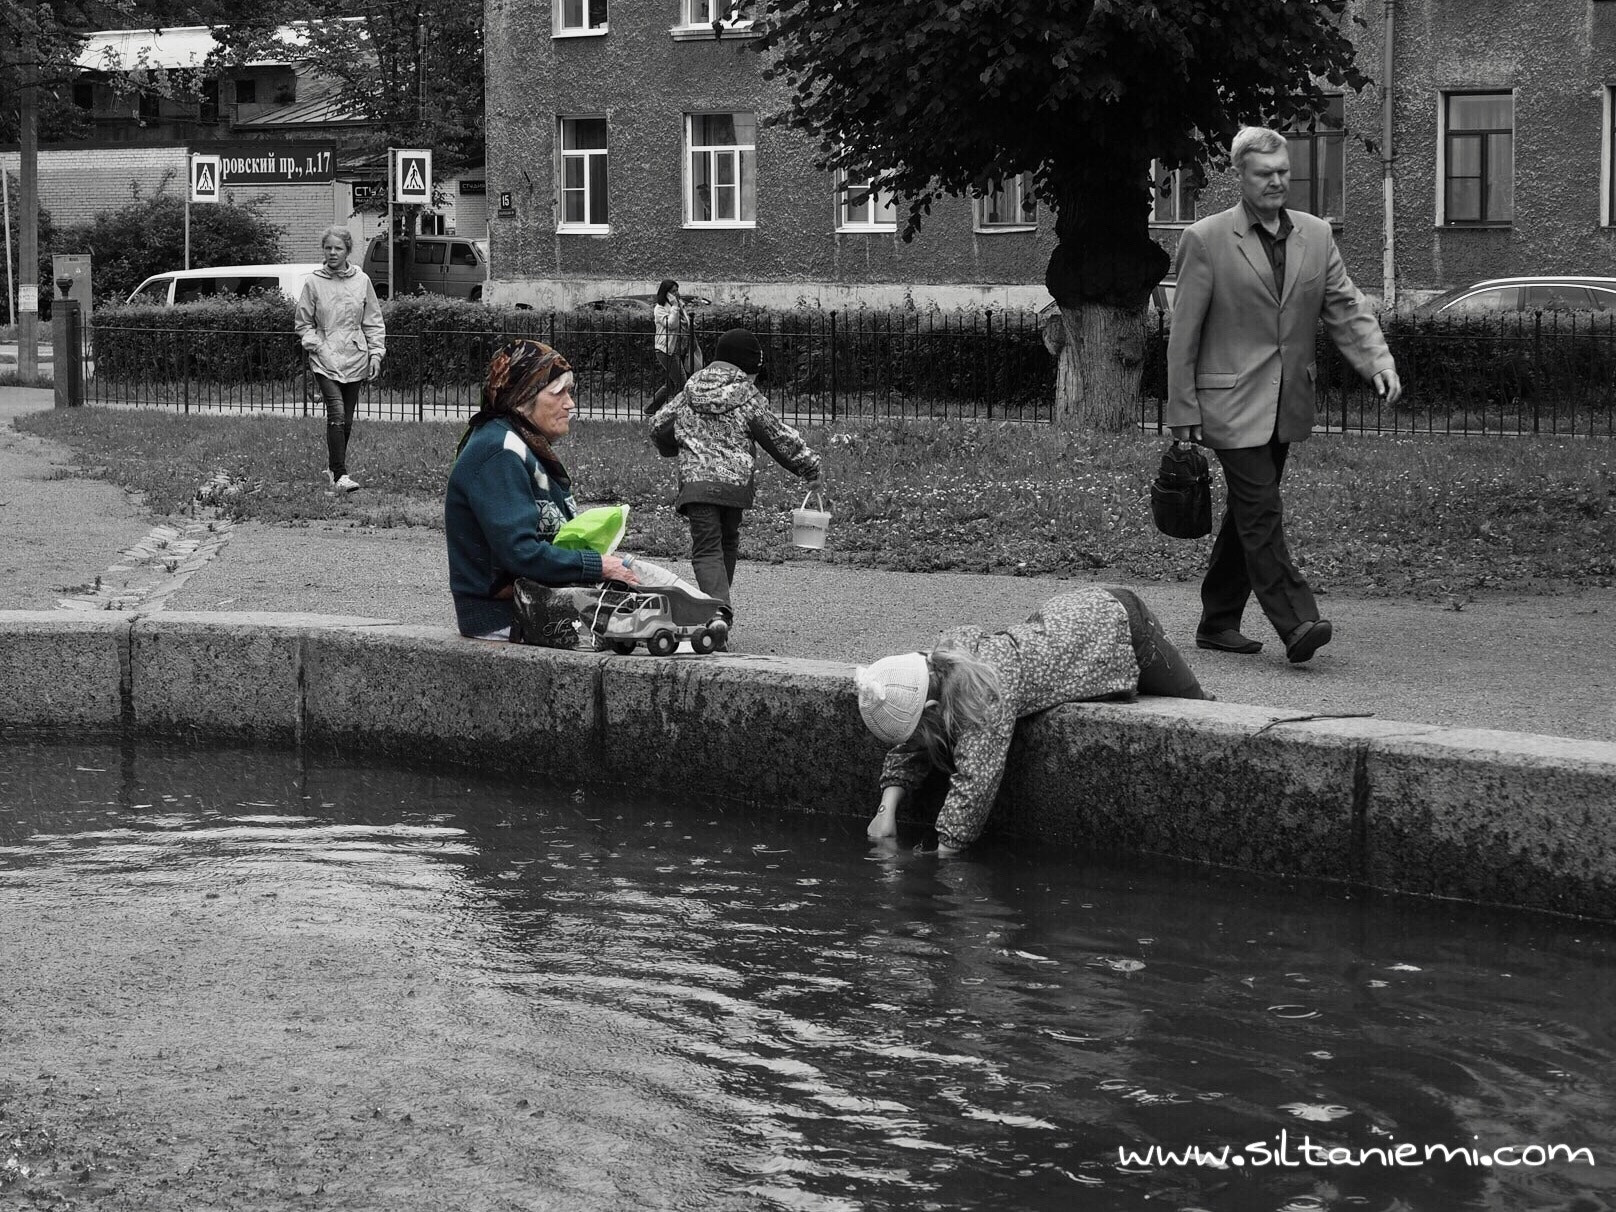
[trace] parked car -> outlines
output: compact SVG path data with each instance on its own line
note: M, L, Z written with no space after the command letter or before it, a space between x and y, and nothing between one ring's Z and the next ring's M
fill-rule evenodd
M269 265L222 266L164 272L148 277L129 296L127 303L167 306L183 304L221 297L245 297L257 291L277 290L291 298L296 298L306 277L319 267L319 262Z
M1573 275L1561 276L1546 275L1488 279L1450 290L1416 307L1413 314L1418 318L1509 315L1522 312L1551 311L1616 312L1616 278Z
M646 294L610 296L584 302L581 307L599 310L617 309L650 311L654 306L656 301L655 293ZM711 306L712 299L697 295L681 295L682 302L688 307L698 307Z
M455 236L419 235L414 237L413 261L406 261L411 256L409 237L395 238L393 265L389 265L384 234L378 233L368 241L361 266L370 277L379 299L392 295L392 268L398 268L400 281L407 283L407 290L441 294L476 301L482 301L489 272L489 247L487 241Z

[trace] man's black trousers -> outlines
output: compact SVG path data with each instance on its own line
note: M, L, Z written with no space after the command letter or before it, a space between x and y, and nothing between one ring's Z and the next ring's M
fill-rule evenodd
M1291 558L1284 535L1280 484L1289 447L1274 436L1265 446L1215 450L1223 470L1227 494L1226 509L1201 590L1203 609L1199 629L1207 633L1240 628L1244 609L1253 593L1282 640L1303 622L1319 618L1313 593Z

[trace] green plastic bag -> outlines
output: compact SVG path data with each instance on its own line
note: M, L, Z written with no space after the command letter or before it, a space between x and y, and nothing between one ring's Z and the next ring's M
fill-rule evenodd
M630 509L626 504L591 508L581 512L561 526L551 541L554 546L570 550L591 550L601 555L611 554L625 535Z

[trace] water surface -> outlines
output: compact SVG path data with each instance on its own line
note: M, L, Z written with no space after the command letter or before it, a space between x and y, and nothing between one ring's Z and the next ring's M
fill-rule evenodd
M626 800L588 791L261 752L13 744L0 747L0 1121L10 1131L55 1117L57 1142L123 1139L123 1153L97 1171L111 1187L274 1208L290 1189L319 1207L501 1207L787 1209L1595 1209L1615 1203L1616 950L1606 929L1415 902L1382 903L1085 864L1072 854L1006 846L972 862L869 849L860 822ZM161 1131L131 1128L136 1107L160 1114ZM1145 1154L1202 1148L1202 1161Z

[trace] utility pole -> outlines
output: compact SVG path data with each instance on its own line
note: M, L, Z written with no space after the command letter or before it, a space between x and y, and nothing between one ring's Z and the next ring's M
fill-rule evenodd
M37 73L37 32L34 27L35 15L23 15L19 91L20 146L19 261L18 373L24 383L31 383L38 376L37 337L39 263L37 219L38 213L37 171L38 151Z

